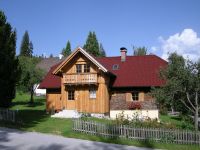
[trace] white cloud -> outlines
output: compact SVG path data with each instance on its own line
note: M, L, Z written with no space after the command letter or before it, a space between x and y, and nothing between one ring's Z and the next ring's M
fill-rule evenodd
M161 50L163 51L162 56L163 59L167 59L168 58L168 54L173 52L177 52L178 54L183 55L184 58L188 58L195 61L199 59L200 57L200 39L197 35L197 34L194 30L190 29L184 29L181 33L177 33L171 36L169 36L169 38L165 40L163 37L159 37L159 41L161 42Z
M158 51L158 47L152 46L150 50L153 52L154 52Z

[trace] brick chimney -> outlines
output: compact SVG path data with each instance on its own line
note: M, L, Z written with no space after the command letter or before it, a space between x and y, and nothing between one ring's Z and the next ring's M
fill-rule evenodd
M126 61L126 57L127 49L125 47L121 47L120 49L121 55L121 61L124 62Z

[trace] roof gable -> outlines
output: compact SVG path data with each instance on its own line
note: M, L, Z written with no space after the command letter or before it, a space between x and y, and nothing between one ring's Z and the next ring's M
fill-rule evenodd
M65 65L71 60L79 53L81 53L92 62L101 70L104 72L108 72L108 70L95 59L87 52L83 49L80 47L79 47L75 49L74 52L69 55L57 68L53 71L53 74L58 74Z

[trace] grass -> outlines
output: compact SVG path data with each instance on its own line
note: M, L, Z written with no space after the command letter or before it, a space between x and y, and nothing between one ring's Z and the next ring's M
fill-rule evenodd
M190 121L185 119L184 118L184 117L175 116L161 115L160 116L160 121L166 124L168 124L172 126L174 126L181 129L194 130L194 127L191 120Z
M76 138L88 140L104 142L109 143L123 144L128 145L132 145L141 147L145 147L156 148L174 150L174 149L179 150L199 150L199 147L194 145L186 145L170 144L160 143L145 141L137 141L121 139L117 138L117 139L98 137L100 136L93 136L85 134L83 134L72 131L72 121L71 119L67 119L51 118L45 111L45 101L44 97L35 97L35 104L33 105L29 105L28 103L30 96L27 94L23 94L17 93L17 95L13 102L11 109L18 110L18 118L20 122L18 123L0 122L0 126L15 128L26 131L32 131L59 135L72 138ZM172 119L171 118L167 118L167 116L161 116L161 120L166 121L166 122L171 120L178 124L180 123L180 120ZM94 119L95 121L99 121L98 119Z

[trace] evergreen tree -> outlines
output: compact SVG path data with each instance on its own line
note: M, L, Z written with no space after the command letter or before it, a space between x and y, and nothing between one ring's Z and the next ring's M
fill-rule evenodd
M20 50L20 56L23 56L32 57L33 50L33 46L32 42L30 42L28 31L25 31L24 35L22 39Z
M31 57L33 53L33 45L32 41L30 41L29 46L29 51Z
M103 47L102 43L100 43L99 46L100 55L101 57L105 57L106 55L106 53Z
M48 57L53 58L53 54L49 54L51 55Z
M0 94L0 107L9 107L13 98L15 97L15 88L19 78L19 71L18 60L16 57L16 31L13 31L12 27L11 26L7 21L6 17L2 11L0 11L0 84L2 88L1 87Z
M92 32L90 31L87 38L85 45L83 47L86 51L93 55L99 57L97 56L101 56L100 53L99 49L99 45L95 32Z
M147 55L147 48L143 46L144 47L133 47L134 52L133 53L134 56L138 56Z
M68 39L65 49L64 47L61 53L64 57L69 56L71 53L71 45L69 40Z

